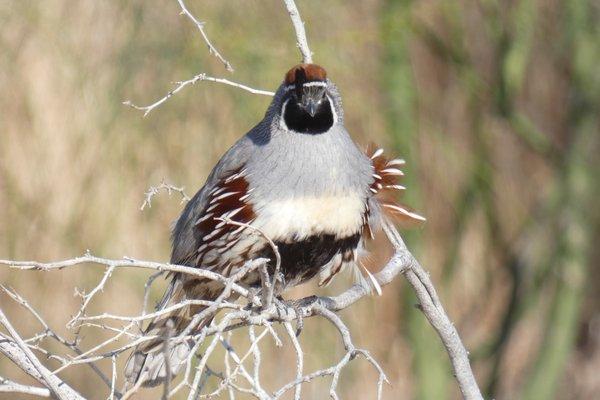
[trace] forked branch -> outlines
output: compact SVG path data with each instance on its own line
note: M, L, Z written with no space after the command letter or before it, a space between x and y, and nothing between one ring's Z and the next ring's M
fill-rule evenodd
M62 358L62 366L49 376L40 372L40 364L35 370L41 383L52 390L56 390L56 385L49 385L58 378L57 373L75 365L90 363L107 358L113 359L139 344L156 338L136 333L138 321L170 312L173 307L185 307L191 304L176 305L153 313L129 317L106 314L91 316L85 315L85 308L116 271L127 268L143 268L159 271L170 271L190 274L221 282L225 287L223 295L213 302L198 300L197 304L207 305L207 309L198 316L198 320L206 317L207 313L215 315L220 311L225 313L220 322L207 327L198 334L191 334L193 321L181 336L170 338L172 345L183 340L192 340L199 344L209 337L220 338L226 332L252 326L262 326L266 328L261 335L255 335L247 354L256 357L259 350L258 339L269 333L276 336L271 324L281 322L289 333L290 323L315 316L322 316L332 323L340 334L347 352L337 365L302 376L303 349L292 339L298 359L298 373L295 379L268 396L255 375L242 369L241 361L231 374L222 378L221 390L244 391L233 383L234 377L240 374L254 389L247 389L258 398L278 398L291 389L295 389L295 397L298 398L303 383L327 376L332 376L331 395L335 399L337 381L344 367L357 356L362 356L375 367L380 376L376 390L381 395L383 382L388 381L381 367L367 351L355 347L348 328L336 314L369 294L368 290L357 284L335 297L309 297L296 302L297 306L290 306L277 301L269 305L264 304L265 297L244 288L237 283L245 274L258 269L266 263L264 259L255 260L233 276L225 277L213 272L182 266L129 259L117 260L104 259L87 254L82 257L53 263L23 262L0 260L0 264L23 270L31 269L45 271L67 268L89 263L107 267L98 285L86 295L81 309L70 323L74 327L96 328L114 332L114 337L70 359ZM471 369L467 353L456 330L444 310L429 277L407 248L393 225L385 222L384 229L395 250L394 255L381 271L373 276L383 288L402 273L416 292L421 309L440 337L449 355L459 387L465 399L483 399ZM199 382L206 370L193 372L191 358L184 380L170 391L172 395L182 388ZM245 298L249 306L243 307L226 301L233 291ZM116 349L107 349L123 336L131 338L132 342ZM203 354L204 365L215 348L220 343L217 339ZM110 320L125 322L126 326L119 328L108 325ZM16 346L22 353L26 353L24 348Z

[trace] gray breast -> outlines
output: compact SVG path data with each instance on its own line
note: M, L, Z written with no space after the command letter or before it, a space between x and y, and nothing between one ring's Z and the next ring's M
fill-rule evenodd
M247 165L249 182L256 192L252 195L264 200L303 196L320 196L356 194L366 197L368 188L372 181L371 162L356 146L342 126L335 126L329 131L319 135L301 134L278 130L261 141L257 146Z

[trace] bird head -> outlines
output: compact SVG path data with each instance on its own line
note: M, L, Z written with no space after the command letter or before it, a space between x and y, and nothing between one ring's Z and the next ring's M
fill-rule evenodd
M302 133L317 134L326 132L333 126L337 118L336 105L333 100L338 96L335 87L327 78L327 74L324 68L315 64L299 64L289 70L282 85L283 94L281 98L282 102L281 115L285 126L290 130Z

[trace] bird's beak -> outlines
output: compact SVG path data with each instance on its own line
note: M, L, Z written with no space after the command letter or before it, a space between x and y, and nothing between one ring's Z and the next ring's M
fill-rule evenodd
M300 92L298 97L300 100L300 106L303 110L309 114L311 118L314 118L318 111L318 109L324 96L324 89L321 89L313 87L308 87L304 86Z
M312 119L312 117L314 117L317 111L317 103L314 99L310 98L312 99L308 99L307 103L305 107L306 111L308 112Z

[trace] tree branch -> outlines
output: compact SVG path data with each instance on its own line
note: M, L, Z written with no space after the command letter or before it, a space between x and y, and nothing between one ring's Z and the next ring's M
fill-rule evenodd
M131 101L127 100L122 103L123 104L138 110L144 111L144 117L148 115L154 109L162 104L185 87L189 85L193 85L201 81L206 81L224 84L231 86L250 92L250 93L268 96L273 96L274 92L253 88L246 85L235 82L222 78L217 78L209 76L204 73L201 73L188 80L176 82L176 87L161 98L150 105L144 106L139 106L132 103Z
M283 0L290 17L296 34L297 46L301 52L302 58L302 63L312 63L312 53L309 48L306 36L305 28L297 7L294 0Z
M163 179L159 185L155 186L150 186L144 195L144 201L141 206L140 209L142 212L146 207L151 208L152 198L160 193L161 190L165 190L170 196L173 192L178 192L181 196L181 204L182 204L190 200L190 198L185 192L183 187L177 187L173 185L168 183Z
M49 371L42 365L8 320L3 311L0 308L0 324L2 324L12 338L12 339L22 353L26 356L30 363L37 372L41 382L50 389L54 396L55 396L60 400L66 400L67 396L62 391L59 387L56 381Z
M230 62L225 59L217 50L212 44L209 39L204 29L204 22L201 22L195 18L187 8L183 1L184 0L177 0L181 8L181 14L187 16L195 24L208 48L209 53L213 55L221 61L229 72L233 72L234 70Z
M27 346L23 347L11 338L0 335L0 352L2 353L26 373L48 388L58 399L73 400L83 400L84 398L77 392L55 375L43 366Z
M22 269L53 270L91 262L109 267L111 271L118 268L146 268L161 271L171 271L190 274L221 282L226 286L222 296L200 313L199 319L223 309L229 309L224 320L219 324L202 330L201 336L196 335L188 336L194 325L194 320L182 335L172 338L174 342L192 339L199 342L212 335L220 336L224 332L246 326L267 326L274 322L287 323L321 314L334 324L342 336L346 348L350 355L340 361L339 368L343 367L356 355L362 355L381 372L377 391L381 393L381 383L385 381L385 376L377 363L366 351L356 349L352 343L349 331L335 312L345 309L369 294L368 290L358 283L335 297L311 297L299 300L300 307L287 307L276 302L269 307L261 306L261 296L251 293L236 283L249 271L259 268L265 261L259 260L231 277L225 277L210 271L182 266L127 259L121 260L103 259L87 254L83 257L54 263L22 262L0 260L0 264ZM480 392L471 369L467 353L456 330L444 310L428 275L408 250L394 226L386 222L384 226L385 233L395 249L394 255L380 272L373 275L381 287L388 284L402 272L416 293L421 309L440 337L448 353L460 389L465 399L482 399ZM91 362L119 354L140 343L154 339L151 337L140 337L132 343L103 355L92 355L112 340L100 345L68 362L68 365ZM126 332L138 321L166 312L165 310L141 316L123 317L108 314L86 317L80 311L78 320L83 325L95 320L112 319L130 322L128 326L118 330L120 336ZM254 307L241 309L226 301L231 290L247 298ZM320 374L297 377L290 388L320 376L334 375L335 380L341 371L337 368L322 370ZM169 310L194 304L206 304L201 299L181 305L173 305ZM97 287L103 286L110 275L106 272ZM264 398L264 393L255 388L260 398ZM276 399L285 391L274 394ZM87 297L85 304L91 302L91 297ZM200 376L196 375L195 379L197 383ZM203 357L208 357L210 353L205 353ZM335 384L330 391L335 392ZM56 371L64 369L67 364ZM90 294L98 292L94 289Z
M23 385L4 378L0 377L0 393L17 393L28 394L37 396L42 397L50 397L50 393L49 389L32 386Z

